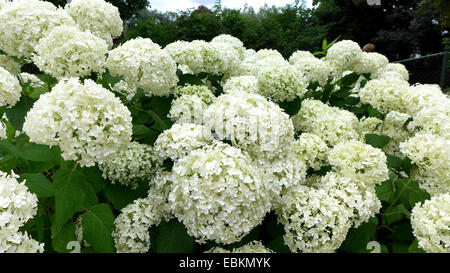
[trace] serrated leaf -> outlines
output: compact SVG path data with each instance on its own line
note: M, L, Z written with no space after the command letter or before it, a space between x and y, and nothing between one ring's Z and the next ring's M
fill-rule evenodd
M151 238L152 242L156 246L155 251L158 253L188 253L193 252L194 248L194 239L186 233L187 231L184 225L176 220L172 220L168 222L164 222L159 225L157 234Z
M367 134L366 133L365 138L366 143L376 148L381 148L385 146L389 143L390 139L390 137L389 136L374 134Z
M31 192L36 194L38 198L52 197L54 195L55 191L54 186L43 174L39 173L22 173L20 176L21 179L25 179L26 181L25 183L28 188Z
M390 204L391 203L395 200L395 193L393 189L392 182L392 180L386 180L388 181L384 181L381 185L376 186L376 194L380 201L384 201Z
M25 117L28 112L32 107L34 103L34 102L31 98L24 96L22 96L20 100L16 105L11 108L6 109L5 112L7 116L8 119L15 128L16 130L21 131L22 131L24 122L25 121Z
M98 204L82 215L83 238L91 245L96 252L106 253L110 253L115 252L113 240L112 235L113 228L114 216L111 210L108 205L104 204Z

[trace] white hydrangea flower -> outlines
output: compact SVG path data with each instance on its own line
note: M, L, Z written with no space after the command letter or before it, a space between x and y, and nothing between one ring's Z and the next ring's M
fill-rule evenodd
M131 114L118 98L101 86L90 80L85 80L84 84L80 83L78 78L71 78L60 82L48 93L41 95L38 101L34 103L33 107L27 114L23 128L24 132L30 137L30 141L40 144L52 145L59 145L62 151L62 155L65 160L74 160L79 162L81 166L93 166L96 162L101 163L107 158L128 145L131 141L132 129Z
M381 183L389 178L389 171L386 162L387 158L383 151L370 145L364 143L357 140L350 140L352 141L342 142L338 144L329 152L328 161L335 171L339 172L345 175L351 176L358 179L359 183L367 183L368 186L374 186Z
M35 48L36 53L32 58L35 64L43 71L57 78L90 76L92 72L102 73L105 62L105 59L108 49L106 42L89 32L84 32L75 27L63 26L59 26L50 31L48 35L41 39Z
M19 176L12 172L9 174L0 171L0 253L13 253L36 252L43 252L43 248L44 244L40 244L25 233L20 232L19 228L36 215L38 202L37 196L29 191L24 181L19 183L18 181Z
M450 192L450 139L427 133L420 133L415 135L415 136L400 144L400 149L402 153L410 158L412 162L418 166L418 172L413 179L418 179L420 187L432 195L436 195L442 193Z
M310 84L311 83L318 82L322 87L327 83L328 79L331 75L331 67L327 65L327 63L320 59L313 57L315 58L302 58L295 62L294 66L300 71L304 74Z
M307 91L307 80L302 72L295 66L288 64L284 65L278 64L273 65L261 68L257 76L258 82L258 93L275 101L276 102L291 101L298 97L302 97Z
M113 236L116 248L118 253L143 253L148 252L150 245L150 241L149 228L154 225L158 225L161 221L161 215L157 213L158 209L153 206L153 204L149 198L142 198L136 200L121 210L121 214L114 220L114 227Z
M285 231L284 240L286 244L292 252L318 253L319 252L335 252L340 246L345 239L350 227L347 210L335 199L331 197L324 190L318 190L304 186L298 186L283 196L281 209L278 213L278 219L284 226Z
M252 93L258 93L258 81L256 77L254 76L239 76L237 77L233 77L227 80L223 87L224 93L229 93L234 91L238 91Z
M361 89L359 94L361 99L361 102L369 104L378 110L383 113L387 113L390 111L395 111L406 112L402 110L408 107L408 92L409 86L408 82L397 79L389 78L387 79L371 80Z
M292 119L295 129L299 131L316 134L317 135L330 146L333 146L340 142L355 139L359 136L356 130L359 128L358 118L354 114L348 111L340 109L336 107L331 107L317 100L307 99L302 102L301 110Z
M417 84L410 87L405 97L406 101L406 106L401 112L407 113L414 117L419 111L425 108L431 109L439 105L448 100L448 98L442 91L439 85L435 84Z
M324 177L322 177L319 183L314 186L327 192L327 195L336 199L342 205L346 208L351 224L351 226L356 228L376 215L381 209L381 203L376 194L374 183L370 185L369 183L360 183L358 176L353 176L349 173L332 172L327 173Z
M178 98L172 101L172 105L169 114L171 120L177 123L192 123L201 125L203 121L203 115L204 111L207 107L206 103L197 95L183 95Z
M294 131L292 123L288 116L279 106L272 102L268 101L263 97L257 94L236 91L231 93L221 95L216 101L205 110L203 118L206 126L215 132L219 140L230 140L233 145L247 151L254 157L263 157L269 159L274 158L288 150L294 139Z
M75 26L73 19L62 9L56 7L51 3L46 1L32 0L18 0L4 6L0 11L0 38L0 48L9 55L20 57L31 57L33 51L39 40L47 35L47 32L58 26L64 25Z
M0 54L0 66L12 74L15 75L19 74L21 69L21 65L12 58L6 55Z
M423 130L429 133L439 135L444 137L450 139L450 98L445 98L439 103L430 108L426 107L423 108L415 115L414 120L417 125L421 126Z
M36 76L33 74L23 72L19 74L24 84L25 83L31 84L30 85L30 86L35 88L38 87L45 85L45 83Z
M137 88L131 84L130 84L123 80L121 80L113 86L112 89L120 94L124 95L128 101L131 101L135 96L137 92Z
M216 97L215 96L207 86L189 85L187 85L182 87L178 87L175 91L175 96L192 95L196 95L205 103L209 105L209 104L213 103Z
M198 40L191 42L181 41L177 41L167 45L164 49L173 59L179 65L187 67L191 70L193 74L197 74L204 71L204 69L202 53L200 49L207 44L205 41L199 41Z
M358 61L361 57L362 53L360 46L356 42L348 40L343 40L332 45L328 50L326 56L326 60L332 63L336 66L343 71L348 70L352 66L354 62Z
M65 9L83 31L89 31L95 35L105 40L111 40L121 35L123 30L123 23L120 17L118 8L103 0L72 0L66 5Z
M238 68L242 61L241 59L240 52L236 50L234 46L228 43L210 43L202 48L202 54L204 65L205 72L213 74L219 75L223 74L228 75Z
M225 43L231 45L239 54L241 60L243 59L245 54L245 50L246 50L242 41L237 38L227 34L223 34L213 38L211 41L211 43Z
M376 73L372 75L373 80L374 79L393 78L395 78L400 79L405 81L409 81L409 73L405 66L403 64L397 63L389 63L383 68Z
M159 135L154 145L154 151L156 156L162 161L163 161L169 158L175 161L187 155L194 150L199 149L207 145L211 144L214 140L210 130L201 125L186 123L180 124L176 123L170 128Z
M368 53L366 52L362 52L362 53L358 59L356 59L349 69L359 74L369 73L372 75L376 75L381 71L388 65L389 61L384 55L378 53L372 52Z
M358 138L362 141L365 141L365 135L368 134L381 134L380 128L383 124L383 120L380 119L375 117L363 117L359 122L358 133L360 134L360 138Z
M213 248L208 251L204 252L207 253L273 253L273 251L267 248L263 245L261 241L253 241L241 247L237 248L235 248L231 251L218 247Z
M16 77L6 70L0 66L0 107L5 106L8 108L12 107L20 100L21 96L22 89L18 80Z
M158 96L167 96L172 93L172 89L176 87L178 80L176 73L176 64L169 55L156 44L149 39L137 38L128 41L110 52L107 59L106 66L109 70L112 76L116 76L121 75L130 84L138 88L142 88L147 96L155 95Z
M446 193L441 195L433 196L430 200L426 200L423 204L419 203L413 208L411 216L411 223L413 230L413 232L418 241L418 245L428 253L450 253L450 236L449 232L450 228L450 193Z
M257 77L261 69L265 67L276 66L288 66L289 62L284 59L284 58L278 51L269 49L263 49L253 54L249 54L243 61L233 75L234 76L253 76Z
M204 243L208 240L228 244L239 241L255 227L260 224L270 207L269 199L263 182L260 170L254 165L249 157L238 149L226 144L218 143L192 152L187 156L176 162L172 170L174 175L172 191L169 196L169 201L174 214L186 227L189 234L195 238L197 242Z
M316 58L312 53L308 51L304 51L298 50L291 55L289 59L290 64L294 65L299 62L303 62L306 60L304 59L309 59L313 58L314 59Z
M405 123L412 117L409 115L404 113L400 113L396 111L391 111L386 115L382 125L378 128L379 134L389 136L390 140L388 144L383 149L386 153L397 156L402 156L399 147L400 143L405 141L412 136L417 122L413 121L409 122L406 129L404 127Z
M166 171L162 168L158 168L156 173L153 177L150 182L150 188L148 192L147 202L151 203L153 208L154 208L153 213L158 217L165 221L170 221L173 217L171 207L169 201L169 195L172 189L173 183L173 176L171 172Z
M295 141L292 145L292 150L297 157L306 163L306 166L313 169L317 171L321 169L324 166L328 165L328 155L330 150L326 143L318 136L314 134L304 133L300 135L299 139Z
M114 184L116 182L135 189L139 186L139 182L149 179L156 173L158 163L151 146L145 144L141 144L137 142L131 142L126 149L120 150L100 164L99 167L102 172L103 178L108 179Z

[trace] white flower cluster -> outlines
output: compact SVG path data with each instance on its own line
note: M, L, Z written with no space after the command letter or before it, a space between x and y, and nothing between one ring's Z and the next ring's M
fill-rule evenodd
M252 93L258 93L258 79L254 76L241 76L237 77L233 77L227 80L223 87L224 93L229 93L234 91L238 91Z
M299 62L303 62L308 59L315 58L316 58L312 53L308 51L304 51L298 50L291 55L289 59L289 62L293 65L297 64Z
M409 80L409 73L405 66L403 64L397 63L388 63L385 67L377 71L377 73L372 75L374 79L391 78L395 78L407 81Z
M208 251L204 252L207 253L273 253L273 251L267 248L259 241L253 241L241 247L235 248L231 251L218 247L213 248Z
M201 125L203 121L203 115L204 111L207 107L207 104L197 95L183 95L172 101L172 105L170 110L169 115L172 121L182 124L183 123L192 123Z
M186 227L189 234L195 238L198 242L203 243L208 240L226 244L237 242L250 232L254 227L260 224L271 206L265 189L260 170L253 165L251 159L238 149L225 144L217 143L217 144L193 151L187 156L177 161L173 167L173 189L169 196L169 202L174 214Z
M206 109L203 116L206 127L213 130L220 140L230 140L234 146L238 147L248 152L255 157L265 157L270 159L282 154L289 148L294 139L294 132L292 123L287 114L276 104L257 94L235 91L235 92L224 94L217 98L215 102Z
M245 50L243 42L237 38L227 34L223 34L218 36L217 36L211 40L211 43L223 43L231 45L235 50L239 53L240 59L243 59L245 54Z
M145 144L141 144L137 142L131 142L126 149L120 150L100 164L99 167L101 169L103 177L110 180L113 184L117 182L121 184L135 189L139 186L139 182L149 179L155 174L158 163L154 155L153 148L150 146Z
M450 192L450 139L436 135L427 133L418 133L415 136L400 144L400 149L402 153L410 158L412 162L418 166L418 172L414 178L418 180L420 187L432 195Z
M318 136L314 134L304 133L300 135L299 139L295 141L292 145L292 150L297 157L306 163L306 166L313 169L317 171L321 169L324 166L328 165L328 156L330 149L322 139Z
M210 130L201 125L186 123L180 124L176 123L170 128L159 135L154 145L154 149L155 155L161 162L169 158L174 161L182 158L191 152L213 143L214 139Z
M440 195L434 196L429 200L425 201L424 204L419 203L413 208L411 216L411 222L414 234L418 241L419 246L427 252L432 253L450 253L450 236L449 232L450 226L450 193L446 193Z
M233 76L253 76L257 77L261 69L265 67L276 66L285 66L289 64L279 52L275 50L267 49L262 49L257 52L250 51L246 51L247 53L244 58L244 59L238 69L233 74Z
M173 91L172 89L176 87L178 80L176 73L176 65L172 58L158 45L154 43L148 38L136 38L125 43L111 51L110 51L105 65L113 76L123 76L128 83L138 88L142 88L147 96L155 95L156 96L169 96Z
M0 253L19 253L40 252L44 252L44 244L41 244L30 237L26 232L22 233L19 228L24 225L27 221L35 216L37 212L37 204L38 200L36 195L28 191L25 181L21 182L17 181L18 176L13 173L12 171L10 175L0 171Z
M39 69L57 78L70 77L81 77L91 75L92 72L102 72L105 63L105 59L108 49L106 42L89 32L84 32L75 27L65 26L59 26L50 31L45 37L41 39L35 48L36 53L32 59Z
M120 36L123 30L123 23L120 17L118 8L103 0L72 0L66 5L65 9L69 15L73 18L82 31L88 31L101 38L106 41L111 48L112 46L112 39Z
M0 54L0 66L12 74L15 75L19 74L20 72L21 67L19 63L17 62L12 58L6 55Z
M268 66L262 67L257 75L258 83L258 93L276 102L291 101L299 97L301 98L307 91L307 80L301 71L295 66L293 66L288 63L284 64L279 63Z
M349 69L354 72L358 72L356 73L361 74L369 73L372 75L377 75L381 71L388 65L389 61L384 55L377 53L372 53L362 52L362 53L359 58L355 60Z
M360 47L356 42L348 40L345 40L338 42L331 46L328 50L325 59L330 63L336 68L340 71L344 71L349 69L355 62L360 60L363 52Z
M20 100L21 96L22 89L17 78L5 69L0 66L0 107L5 106L8 108L12 107Z
M390 140L387 146L382 149L388 154L399 156L402 156L399 148L400 143L405 141L412 136L416 125L415 121L410 122L406 128L403 127L411 117L407 114L395 111L391 111L386 115L382 125L378 127L379 134L389 136Z
M131 140L132 130L131 115L128 109L110 92L91 80L86 80L82 85L77 77L61 81L48 93L41 95L38 101L34 103L33 107L27 114L23 128L24 132L30 137L30 141L40 144L52 145L59 145L62 151L62 155L65 160L74 160L79 162L81 166L93 166L96 162L101 163L119 150L127 146Z
M0 49L12 56L23 57L31 57L34 50L40 39L46 36L48 32L55 27L64 25L75 26L73 19L62 9L55 7L51 2L36 0L17 0L5 4L0 11L0 38Z
M299 131L316 134L331 147L341 142L358 138L359 136L357 131L359 127L358 118L352 113L348 111L340 109L336 107L331 107L317 100L307 99L302 102L301 109L292 119L295 129Z
M186 86L181 87L177 88L174 92L175 96L192 95L197 95L204 103L208 105L214 102L214 101L216 97L215 96L207 86L186 85Z
M327 82L331 74L331 67L324 61L313 56L311 57L300 58L299 54L294 56L296 60L294 64L295 67L304 74L310 84L318 82L320 86L324 86ZM292 63L293 55L290 59Z
M283 205L278 213L278 219L284 226L285 231L284 240L286 244L292 252L335 252L340 246L345 239L350 226L347 209L335 199L329 196L327 192L322 190L318 190L305 186L298 186L283 196L282 203Z

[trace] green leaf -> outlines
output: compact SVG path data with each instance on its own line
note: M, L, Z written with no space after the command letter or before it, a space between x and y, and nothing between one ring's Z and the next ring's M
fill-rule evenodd
M387 154L387 166L390 168L395 169L399 171L403 170L403 168L404 164L403 159L399 158L399 157Z
M95 251L103 253L111 253L115 252L113 240L112 236L113 228L114 216L111 210L108 205L104 204L98 204L82 215L83 238L93 247Z
M346 239L342 244L341 249L347 252L367 252L367 243L373 240L375 236L378 224L378 220L376 217L372 217L368 222L362 224L357 228L352 228L348 233Z
M87 184L91 187L95 194L99 192L106 187L107 183L106 182L102 176L102 173L98 167L99 166L95 166L93 167L86 168L81 168L83 173L86 178L86 184Z
M43 174L37 173L22 173L20 176L21 179L25 179L26 181L25 183L28 188L31 192L36 194L38 198L52 197L55 193L55 190L53 185Z
M411 222L407 219L404 220L395 224L392 228L392 233L387 237L390 239L397 242L402 241L410 243L414 238Z
M28 112L32 107L34 103L32 99L25 96L22 96L19 102L13 107L5 110L8 119L15 128L16 130L20 131L23 129L23 125L25 120L25 117Z
M2 153L3 154L8 154L17 159L22 158L23 158L23 155L21 151L15 146L11 143L6 140L0 140L0 150Z
M148 196L148 183L142 183L142 185L139 185L138 189L134 190L128 187L117 184L109 184L104 188L104 193L107 199L111 202L115 209L119 211L126 206L134 201L134 200Z
M389 143L390 139L390 137L389 136L373 134L367 134L366 133L365 138L366 143L376 148L381 148L385 146Z
M183 74L179 76L179 79L178 86L193 85L204 85L204 82L198 77L194 75L190 74Z
M345 86L350 87L354 85L358 80L360 76L357 73L353 72L343 77L341 80L342 85Z
M29 97L36 100L41 96L39 95L41 95L48 92L49 90L50 89L46 86L38 86L40 87L32 88L31 94L30 92Z
M168 222L164 222L159 225L157 234L151 237L151 244L155 246L154 250L158 253L189 253L193 252L194 248L194 241L192 237L187 234L187 231L184 225L176 220L172 220Z
M33 143L30 143L24 146L21 149L23 157L27 160L39 162L55 163L59 163L60 158L56 156L54 151L52 151L50 147L46 145L42 145Z
M302 99L300 98L296 98L296 99L290 102L283 102L279 103L280 107L285 110L286 113L291 117L297 114L300 110L302 102Z
M72 217L74 213L80 211L81 206L85 199L86 194L84 192L82 184L86 179L81 170L59 169L53 176L53 181L55 188L55 229L57 234L64 225L68 219Z
M289 253L291 252L287 245L285 244L284 240L283 235L280 235L276 237L265 246L277 253Z
M393 223L398 222L405 218L405 216L409 217L410 216L410 212L407 210L403 204L400 204L385 212L384 217L385 220L387 225L391 225Z
M408 253L426 253L423 249L419 247L418 242L418 240L416 239L414 239L410 246L408 248Z
M52 229L52 246L54 250L60 253L69 253L73 250L67 248L68 243L73 241L77 241L76 239L75 226L73 222L70 221L65 223L61 230L57 232L53 224Z
M389 179L390 180L385 181L380 185L376 186L376 190L377 196L378 197L380 201L384 201L390 204L391 203L395 200L395 193L393 189L393 180Z
M378 110L374 108L370 105L367 105L367 110L368 112L370 117L380 117L381 115L381 114Z

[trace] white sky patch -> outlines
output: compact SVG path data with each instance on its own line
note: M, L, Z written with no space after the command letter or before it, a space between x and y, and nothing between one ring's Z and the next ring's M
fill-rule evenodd
M156 9L163 12L170 11L185 10L191 8L196 8L200 5L204 5L210 8L214 5L214 0L150 0L151 9ZM266 2L268 6L276 5L274 6L284 6L287 4L291 4L295 2L294 0L222 0L222 6L228 8L239 9L244 7L246 3L257 11L258 11ZM306 0L307 7L312 7L312 0Z

